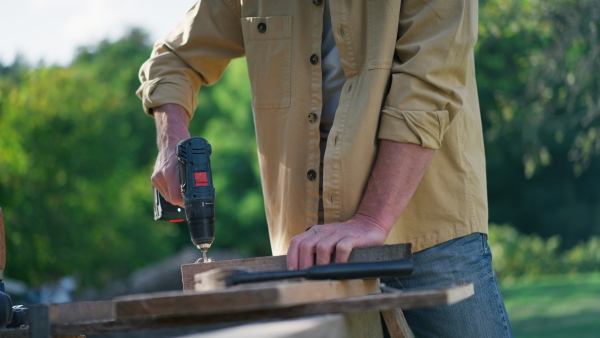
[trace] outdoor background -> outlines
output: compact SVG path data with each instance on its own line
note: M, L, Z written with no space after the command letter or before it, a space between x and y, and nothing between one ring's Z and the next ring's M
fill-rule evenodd
M33 0L20 2L20 8L0 5L3 21L0 28L0 206L5 211L7 258L6 276L18 285L15 297L28 301L69 276L71 295L76 300L130 277L133 272L192 247L185 224L154 222L150 178L156 153L154 121L142 112L140 101L133 95L139 84L137 70L148 57L154 40L167 32L194 1L152 1L146 6L155 12L138 11L141 1L90 0L82 10L71 0ZM600 3L596 0L480 0L479 40L476 49L477 74L486 148L492 248L495 266L516 335L522 337L597 337L600 327L600 80ZM219 84L200 89L199 106L190 127L192 135L206 137L213 146L212 164L217 195L217 231L214 252L222 250L242 256L270 255L269 245L259 180L250 97L245 59L233 61ZM56 8L69 15L70 21L60 19Z

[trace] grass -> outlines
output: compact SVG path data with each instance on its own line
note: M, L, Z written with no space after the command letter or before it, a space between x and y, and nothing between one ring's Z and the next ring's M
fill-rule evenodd
M557 276L541 278L534 281L521 282L510 285L502 285L502 291L509 316L516 337L542 337L546 338L559 337L600 337L600 273L587 273L570 276Z

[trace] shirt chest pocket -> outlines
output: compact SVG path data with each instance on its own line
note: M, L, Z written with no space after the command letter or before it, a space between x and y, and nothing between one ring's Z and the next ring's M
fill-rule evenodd
M292 17L287 15L282 17L250 17L242 18L242 25L247 63L252 94L252 105L256 108L289 108L291 99L291 55Z

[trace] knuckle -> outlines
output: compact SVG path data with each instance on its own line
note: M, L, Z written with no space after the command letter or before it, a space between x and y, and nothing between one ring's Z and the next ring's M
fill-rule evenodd
M290 249L293 248L298 247L301 240L299 237L300 236L294 236L290 242Z
M323 243L321 242L316 245L316 251L319 255L323 254L323 255L328 253L331 252L332 248L327 243Z
M336 247L336 251L340 252L345 254L350 252L351 251L353 246L352 245L350 242L346 241L342 241L338 243Z
M299 246L300 250L303 251L312 251L313 247L312 244L306 241L303 241Z

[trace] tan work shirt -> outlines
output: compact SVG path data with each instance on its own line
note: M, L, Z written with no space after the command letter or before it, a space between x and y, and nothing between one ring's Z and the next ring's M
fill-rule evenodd
M326 223L349 220L356 211L363 195L377 152L379 139L416 144L437 150L430 166L411 201L387 238L387 243L412 242L414 252L474 232L487 232L487 205L483 141L475 78L473 47L477 38L477 0L330 0L332 26L346 79L327 144L324 161L323 196ZM168 36L157 42L151 57L142 67L140 74L142 84L137 94L142 100L146 113L152 114L152 108L169 103L180 104L192 116L197 104L196 95L201 86L216 83L231 59L246 56L249 72L263 190L273 254L285 254L291 238L317 222L319 195L319 121L322 104L322 85L320 57L324 3L320 0L285 1L231 0L205 0L197 3Z

